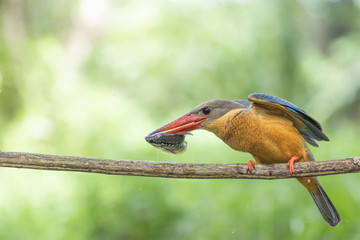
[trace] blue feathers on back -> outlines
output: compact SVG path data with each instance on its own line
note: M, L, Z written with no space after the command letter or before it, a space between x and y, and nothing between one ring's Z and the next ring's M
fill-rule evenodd
M317 128L320 130L322 130L322 128L320 124L315 120L311 117L304 111L295 105L290 102L285 100L278 97L272 96L273 95L255 93L248 96L254 98L261 100L270 102L282 105L283 106L287 109L291 111L296 114L305 119L312 124Z
M261 106L261 101L263 101L281 105L282 106L287 110L294 114L296 118L300 120L305 126L294 125L305 140L310 144L314 146L318 146L315 140L321 141L322 140L329 141L329 138L322 132L322 128L320 124L316 120L311 117L304 111L295 105L290 102L280 98L271 95L260 93L255 93L248 96L253 99L259 100L259 102L255 102ZM251 107L251 101L243 100L234 100L237 102L248 107Z

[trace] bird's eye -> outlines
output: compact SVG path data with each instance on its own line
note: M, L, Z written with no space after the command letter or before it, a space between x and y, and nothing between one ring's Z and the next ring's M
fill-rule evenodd
M207 115L211 112L210 108L206 107L202 109L202 113L206 115Z

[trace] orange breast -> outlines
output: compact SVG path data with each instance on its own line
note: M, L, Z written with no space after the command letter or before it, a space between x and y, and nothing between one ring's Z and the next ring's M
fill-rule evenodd
M238 109L231 111L222 117L210 124L206 129L213 132L227 144L232 148L239 151L248 152L253 155L254 158L257 163L287 163L292 156L296 155L301 157L300 161L310 161L311 154L299 132L293 126L290 121L277 115L272 115L265 111L262 111L255 108L251 108L248 110L242 111Z

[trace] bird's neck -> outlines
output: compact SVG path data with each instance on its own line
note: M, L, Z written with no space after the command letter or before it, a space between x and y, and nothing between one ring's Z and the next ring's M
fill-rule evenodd
M220 118L209 124L205 128L205 129L212 132L221 139L227 144L234 149L240 151L248 151L248 146L250 142L248 138L250 137L248 134L250 129L254 129L254 123L252 118L251 120L247 110L242 109L235 109L230 111L226 114Z

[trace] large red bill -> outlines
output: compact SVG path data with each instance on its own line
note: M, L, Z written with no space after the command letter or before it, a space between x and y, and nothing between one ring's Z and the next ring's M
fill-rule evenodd
M201 123L209 118L204 117L201 117L195 114L189 114L189 113L160 128L151 133L152 134L158 133L161 132L165 132L171 134L181 133L193 131L193 130L197 129L202 128Z

